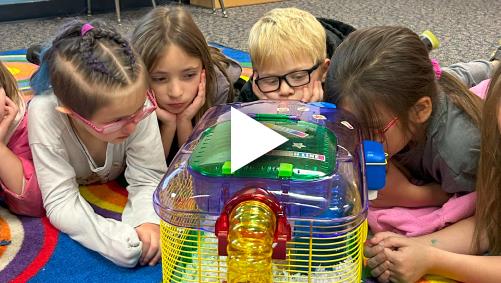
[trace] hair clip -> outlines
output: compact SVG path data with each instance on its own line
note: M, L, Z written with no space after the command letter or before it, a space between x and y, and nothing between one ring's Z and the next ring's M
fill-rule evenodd
M81 36L83 36L88 32L93 29L95 28L91 25L92 24L87 23L83 25L81 29Z
M441 78L442 72L441 68L439 64L438 60L435 59L431 59L432 67L433 65L433 71L434 69L436 79L439 80Z

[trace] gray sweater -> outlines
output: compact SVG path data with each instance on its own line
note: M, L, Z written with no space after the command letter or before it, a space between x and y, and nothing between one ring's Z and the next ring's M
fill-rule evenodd
M443 190L449 193L462 193L475 191L476 175L480 150L480 130L466 114L453 103L445 93L440 93L434 103L433 110L426 132L426 141L422 144L409 150L404 150L394 156L397 161L412 173L412 182L418 185L434 182L440 184ZM488 61L479 60L466 63L458 63L442 69L456 77L469 87L471 87L488 78L492 75L492 66Z
M440 184L442 189L448 193L467 192L471 192L475 190L476 173L477 169L480 150L480 131L473 123L466 113L458 108L444 93L440 93L436 102L434 102L433 113L430 119L426 134L426 138L425 142L416 146L409 150L404 150L392 157L411 172L413 178L410 180L417 185L421 185L432 182Z
M54 110L58 103L53 93L45 93L34 97L30 103L28 113L30 121L28 127L30 146L45 208L50 221L55 227L86 247L97 252L118 265L128 267L135 266L141 254L142 245L134 228L144 223L159 223L159 219L153 208L152 195L166 170L166 165L156 116L154 112L138 124L135 131L127 140L120 144L107 144L105 165L98 168L73 130L66 115ZM128 200L124 209L121 222L98 215L79 192L79 185L113 180L123 172L124 166L127 183Z
M226 104L227 102L230 85L233 85L239 78L242 72L242 68L239 63L232 59L228 57L226 57L230 60L229 64L225 70L228 76L228 79L224 76L221 70L216 66L215 67L217 83L216 86L217 86L216 93L213 94L213 98L212 105Z

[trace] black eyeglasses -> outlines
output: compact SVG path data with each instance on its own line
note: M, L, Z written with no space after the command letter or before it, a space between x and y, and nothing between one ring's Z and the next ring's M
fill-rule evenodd
M308 69L295 71L281 76L271 76L260 78L259 77L254 80L260 91L264 93L267 93L279 90L281 86L282 81L285 80L287 84L291 87L298 87L303 86L309 83L311 78L311 73L319 67L321 63L316 63L312 68Z

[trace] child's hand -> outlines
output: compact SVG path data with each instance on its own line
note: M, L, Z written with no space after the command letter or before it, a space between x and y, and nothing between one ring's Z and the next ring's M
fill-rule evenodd
M190 124L194 116L195 116L205 103L206 99L206 79L205 70L203 69L201 73L199 85L198 90L198 92L193 101L182 113L178 114L178 121L190 121Z
M5 139L7 135L10 126L14 120L19 110L18 106L8 97L5 97L6 101L4 106L2 107L5 107L5 113L3 118L0 122L0 142L6 143L7 142Z
M323 101L323 91L321 81L314 81L313 83L309 84L305 87L297 91L302 91L301 101L306 103L311 102L316 102Z
M145 223L135 228L139 238L142 243L142 251L141 256L139 261L140 265L145 265L147 264L151 266L157 264L161 257L160 238L160 234L159 225L149 223Z
M158 120L164 124L168 125L170 124L174 126L177 118L176 114L171 113L166 110L159 107L157 107L157 108L155 111L157 115Z
M390 232L377 233L373 238L367 240L364 246L364 256L368 258L368 262L367 263L371 270L371 275L376 278L377 278L379 282L389 282L390 273L389 268L390 263L386 254L388 250L384 245L384 239L388 237L395 236L400 236Z
M399 236L397 237L389 237L384 240L385 253L389 262L389 268L391 280L393 282L417 282L420 278L428 273L433 264L433 252L438 249L431 247L422 244L415 240L405 237Z
M378 279L379 282L387 282L390 274L389 267L389 263L386 258L385 249L383 245L373 245L368 242L364 243L364 256L368 258L367 264L370 269L372 276Z

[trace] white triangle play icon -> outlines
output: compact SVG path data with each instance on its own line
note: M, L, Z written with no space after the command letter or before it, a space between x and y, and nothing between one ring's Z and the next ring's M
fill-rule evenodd
M231 107L231 173L232 173L251 162L289 140L287 138L279 134L243 113Z

